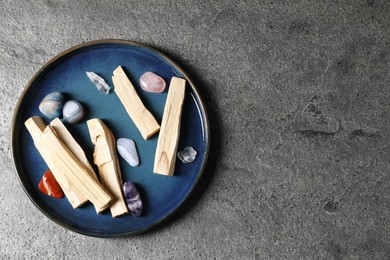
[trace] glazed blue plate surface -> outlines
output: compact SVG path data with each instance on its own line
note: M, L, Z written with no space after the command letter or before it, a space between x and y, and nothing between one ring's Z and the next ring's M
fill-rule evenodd
M200 97L193 83L178 66L163 54L146 46L126 41L114 40L101 40L86 43L70 49L60 54L47 63L32 79L21 96L14 114L12 134L12 152L15 165L21 184L32 201L44 214L57 223L66 228L85 235L106 237L137 234L155 227L173 214L191 193L201 176L206 162L209 144L209 130L206 112ZM86 110L86 116L80 123L73 125L64 123L84 150L89 160L97 171L92 159L93 149L86 123L87 119L100 118L110 128L116 138L130 138L134 140L139 154L140 162L139 167L132 167L119 156L123 181L131 181L136 185L143 199L144 210L141 218L128 215L113 219L108 209L104 214L97 215L92 204L88 203L74 210L66 198L58 199L42 194L38 189L38 184L43 174L48 168L35 147L31 137L23 123L31 116L43 116L38 109L39 104L46 95L55 91L63 92L67 100L75 100L80 102ZM187 80L178 151L190 145L198 152L195 162L184 164L177 158L174 176L171 177L153 174L153 166L158 134L145 141L132 121L115 93L106 94L99 92L86 76L85 71L92 71L103 77L108 84L112 86L111 74L118 66L122 66L136 89L144 104L161 124L170 79L173 75ZM167 89L161 94L144 92L140 87L139 78L145 71L151 71L161 76L167 82Z

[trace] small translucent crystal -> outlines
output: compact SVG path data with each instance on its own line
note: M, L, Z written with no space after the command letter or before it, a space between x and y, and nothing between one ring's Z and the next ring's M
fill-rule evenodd
M95 73L93 72L86 72L86 74L92 83L94 83L96 87L100 92L108 94L109 93L111 89L109 85L105 82L106 81Z
M194 161L196 157L197 153L198 152L191 147L189 146L183 150L177 153L179 159L184 163L190 163Z

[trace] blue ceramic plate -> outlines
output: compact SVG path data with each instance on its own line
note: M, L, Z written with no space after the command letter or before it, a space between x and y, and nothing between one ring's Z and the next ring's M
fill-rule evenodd
M22 185L33 203L48 217L62 226L79 233L92 236L106 237L136 234L151 229L172 215L189 196L200 178L206 162L209 145L209 130L206 112L198 92L192 82L178 66L163 54L146 46L126 41L114 40L99 40L76 46L60 54L47 63L33 78L25 89L17 105L14 116L12 132L12 152L16 170ZM62 91L67 99L77 100L83 104L86 111L86 117L81 123L74 125L65 124L84 150L92 163L93 148L85 121L92 118L101 118L111 130L116 138L124 137L134 139L140 158L140 166L132 167L119 157L123 180L135 183L143 197L144 211L142 217L135 217L128 215L118 218L112 218L109 210L100 215L96 214L93 205L89 203L77 209L73 209L66 198L58 199L44 195L38 189L38 184L43 174L48 168L33 144L32 139L23 123L31 116L42 116L38 108L40 102L49 92ZM177 160L174 176L170 177L153 174L153 165L158 133L145 142L114 92L106 95L98 91L85 75L85 71L92 71L103 77L112 87L111 73L119 64L124 68L144 103L160 123L161 121L168 90L160 94L143 92L139 85L139 78L145 71L152 71L164 78L168 86L172 76L184 77L187 81L178 151L190 145L199 152L194 163L184 164Z

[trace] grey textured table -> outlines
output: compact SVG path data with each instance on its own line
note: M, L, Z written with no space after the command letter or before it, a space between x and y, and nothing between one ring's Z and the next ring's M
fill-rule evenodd
M390 1L214 1L202 4L197 1L60 1L56 0L18 1L0 0L0 107L1 111L0 140L0 259L99 259L385 259L390 259L390 173L390 116L390 18ZM45 217L28 199L19 183L13 168L10 152L10 131L12 115L18 98L27 82L42 65L58 53L76 44L100 38L115 38L137 41L160 49L182 65L199 86L209 112L212 134L211 157L204 177L196 193L179 213L166 224L145 234L134 237L115 239L100 239L83 236L63 229Z

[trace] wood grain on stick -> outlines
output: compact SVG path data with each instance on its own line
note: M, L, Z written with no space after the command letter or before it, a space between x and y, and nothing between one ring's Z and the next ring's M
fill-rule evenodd
M186 81L180 78L172 77L168 92L167 99L165 105L164 112L155 155L154 168L153 172L159 174L171 176L173 175L175 167L177 147L179 139L182 110L185 94L185 89Z
M94 162L98 167L100 179L103 185L113 196L113 200L110 205L110 210L113 217L117 217L128 213L128 209L122 193L122 181L121 172L119 164L114 136L108 127L99 119L92 119L87 121L89 131L92 143L95 145L94 156Z
M57 181L63 190L73 208L77 208L89 200L93 203L95 207L99 212L108 207L108 205L112 198L111 196L96 179L92 178L92 174L87 167L83 165L63 142L55 131L52 126L46 126L42 119L39 117L33 117L26 120L25 124L33 139L37 149L52 172Z
M160 127L156 120L143 104L134 87L126 75L126 74L120 65L118 68L114 70L112 79L114 86L114 90L127 112L130 117L140 132L142 136L145 140L152 136L154 134L159 131Z
M41 117L35 116L28 119L25 123L25 125L33 139L35 146L47 165L50 169L63 191L69 202L73 208L79 207L88 201L86 197L73 186L68 178L54 161L49 159L50 153L45 144L41 141L40 137L45 129L46 125Z
M63 123L59 118L54 118L50 123L50 124L53 128L62 141L70 150L83 165L86 166L89 171L89 172L94 179L98 181L98 179L81 146L76 141Z
M80 192L97 208L99 212L107 208L113 197L105 190L103 186L92 177L87 168L81 163L64 143L60 139L54 130L52 126L48 125L40 137L41 141L47 148L49 152L48 160L57 165L58 168L66 175L72 186L74 186L76 190Z
M82 148L81 147L73 137L66 127L59 118L54 118L50 123L50 124L53 128L61 140L70 150L75 156L89 171L88 171L91 175L96 181L99 181L95 172L88 160ZM100 214L103 209L95 208L96 212Z

